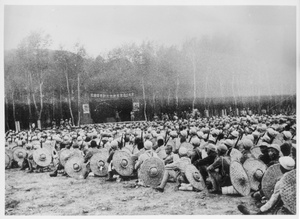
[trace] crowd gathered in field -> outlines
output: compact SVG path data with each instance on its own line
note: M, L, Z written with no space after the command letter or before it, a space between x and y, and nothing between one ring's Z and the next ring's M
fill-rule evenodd
M279 209L286 214L296 214L296 209L296 172L296 115L250 115L246 114L242 116L198 117L193 116L184 118L173 115L171 119L165 115L152 121L137 121L114 123L91 124L76 126L72 126L72 121L62 119L59 125L54 124L50 129L38 129L34 126L30 130L12 131L7 131L5 144L6 154L5 165L6 169L17 168L28 173L37 172L51 172L48 177L71 177L81 180L86 180L90 177L106 177L106 182L134 180L134 187L145 186L152 187L154 192L163 192L167 183L173 183L175 191L179 190L200 192L205 191L216 194L230 194L246 196L251 195L258 204L259 208L258 212L250 212L246 206L239 205L238 209L244 214L264 214L273 213Z

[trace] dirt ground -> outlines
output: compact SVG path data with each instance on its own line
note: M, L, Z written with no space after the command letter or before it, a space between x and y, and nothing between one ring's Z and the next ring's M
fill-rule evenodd
M43 173L27 173L18 169L10 169L5 171L5 215L47 215L51 216L66 215L241 215L236 206L239 204L246 204L252 210L257 210L254 202L251 197L234 196L211 194L206 192L180 191L175 191L175 183L168 183L164 193L157 192L148 187L133 187L135 180L119 182L105 182L105 177L93 177L89 176L86 180L77 180L72 178L59 175L53 178L49 177L49 172Z

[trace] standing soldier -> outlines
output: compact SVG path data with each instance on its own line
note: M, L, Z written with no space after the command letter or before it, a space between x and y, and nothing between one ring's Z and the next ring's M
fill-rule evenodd
M130 114L131 116L131 121L134 121L135 119L134 111L132 110Z
M120 122L120 115L118 114L122 111L119 112L118 110L115 110L115 114L116 122Z
M60 121L60 128L64 128L64 120L62 118Z

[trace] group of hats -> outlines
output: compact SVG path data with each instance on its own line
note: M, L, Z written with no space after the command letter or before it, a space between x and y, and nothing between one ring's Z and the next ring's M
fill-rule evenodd
M280 168L280 166L289 171L293 170L295 166L295 162L292 157L284 156L279 159L279 163L273 165L268 168L263 162L257 159L252 158L248 159L242 164L238 161L235 160L231 162L230 167L230 178L233 186L238 193L244 196L248 196L251 190L256 191L260 189L260 184L266 198L269 199L273 193L274 187L279 178L281 178L283 174ZM287 198L290 202L295 201L295 190L290 189L286 189L288 194L292 194L292 198ZM295 186L290 182L286 182L291 187Z
M239 189L237 185L236 188L242 194L247 194L248 188L257 189L257 182L261 173L265 171L265 167L256 168L262 172L256 171L250 171L248 166L262 165L256 161L253 164L249 161L244 164L244 171L248 177L249 183L244 182L241 179L239 185L245 184L246 189ZM132 174L133 168L132 160L129 155L119 151L115 155L113 161L115 168L119 174L124 176ZM106 154L99 153L97 156L93 156L91 160L91 170L100 176L106 175L107 171ZM158 161L152 160L153 164L157 165L148 169L149 163L145 161L145 168L148 168L147 172L144 180L147 182L149 181L149 185L154 185L161 175L163 171ZM51 156L46 149L39 149L34 151L33 156L37 164L41 166L49 165L51 161ZM203 137L206 134L210 131L210 136L219 134L219 129L213 129L211 130L207 127L203 127L200 132L195 128L190 128L190 134L194 135L197 134ZM78 157L73 159L73 164L66 165L66 169L73 169L73 172L81 173L79 171L85 171L84 167L80 167L84 164ZM198 144L199 138L192 138L191 143L181 146L178 153L182 156L186 155L193 146ZM273 136L277 134L273 129L267 129L266 124L256 126L258 131L267 131L270 136ZM14 153L15 160L20 159L26 155L20 149ZM244 148L249 148L253 151L259 151L258 148L251 148L249 140L249 142L243 140ZM144 144L145 149L150 148L153 146L151 141L146 141ZM287 139L291 139L291 133L284 130L283 134ZM228 147L232 147L232 143L230 139L226 139L224 144ZM173 130L169 133L171 137L177 137L177 132ZM234 137L238 137L238 132L234 130L230 134ZM180 131L181 136L187 136L187 130ZM161 137L153 131L152 136L158 139ZM95 136L95 131L85 134L88 136ZM102 137L111 136L111 134L102 133ZM282 165L288 168L288 164L286 164L282 161ZM6 160L12 159L10 158L7 152ZM38 136L33 136L31 140L35 140ZM231 168L237 165L234 161ZM269 146L278 149L276 145ZM64 162L63 157L60 162ZM232 175L236 171L231 171ZM233 150L232 155L236 151L232 149ZM236 153L238 158L240 154ZM234 181L235 177L233 177L233 182ZM222 150L221 146L219 150ZM197 178L197 173L195 177ZM147 180L148 178L152 180Z
M21 167L24 160L27 157L30 150L26 150L22 147L20 146L16 146L12 148L6 148L5 153L5 168L10 168L13 161L15 161L19 167ZM42 166L40 167L45 167L49 166L52 161L52 150L51 146L48 147L44 142L45 148L43 148L37 147L35 151L34 149L32 152L33 159L37 165Z

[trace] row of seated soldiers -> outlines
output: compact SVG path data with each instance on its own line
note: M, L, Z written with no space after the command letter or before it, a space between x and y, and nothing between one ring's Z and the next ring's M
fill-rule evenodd
M29 151L33 148L39 148L35 142L40 142L55 141L55 147L58 152L63 149L78 150L83 155L86 164L94 154L100 149L106 147L109 152L107 161L111 167L108 173L107 181L114 181L113 176L116 172L111 164L115 151L125 149L138 157L134 167L136 173L144 161L151 157L158 157L162 159L165 164L166 170L161 183L154 189L162 193L166 184L170 179L174 179L178 181L184 182L184 166L189 163L195 165L200 172L205 183L212 193L220 193L222 187L231 185L229 173L229 168L231 160L231 151L235 149L241 152L242 156L239 161L242 163L255 156L250 151L255 147L260 147L261 153L258 158L269 167L279 162L284 167L291 166L295 169L296 153L296 130L295 117L278 117L263 117L221 118L205 119L186 121L166 122L162 123L156 122L151 122L135 123L124 125L109 124L105 125L78 127L76 131L71 132L65 130L59 134L52 130L31 134L27 144L24 140L25 133L21 134L14 139L10 136L7 137L8 142L14 141L25 146ZM58 164L55 170L50 176L57 176L58 170L64 168ZM257 199L261 199L261 191L252 195ZM90 171L88 171L83 178L87 178ZM29 164L29 172L33 171Z

